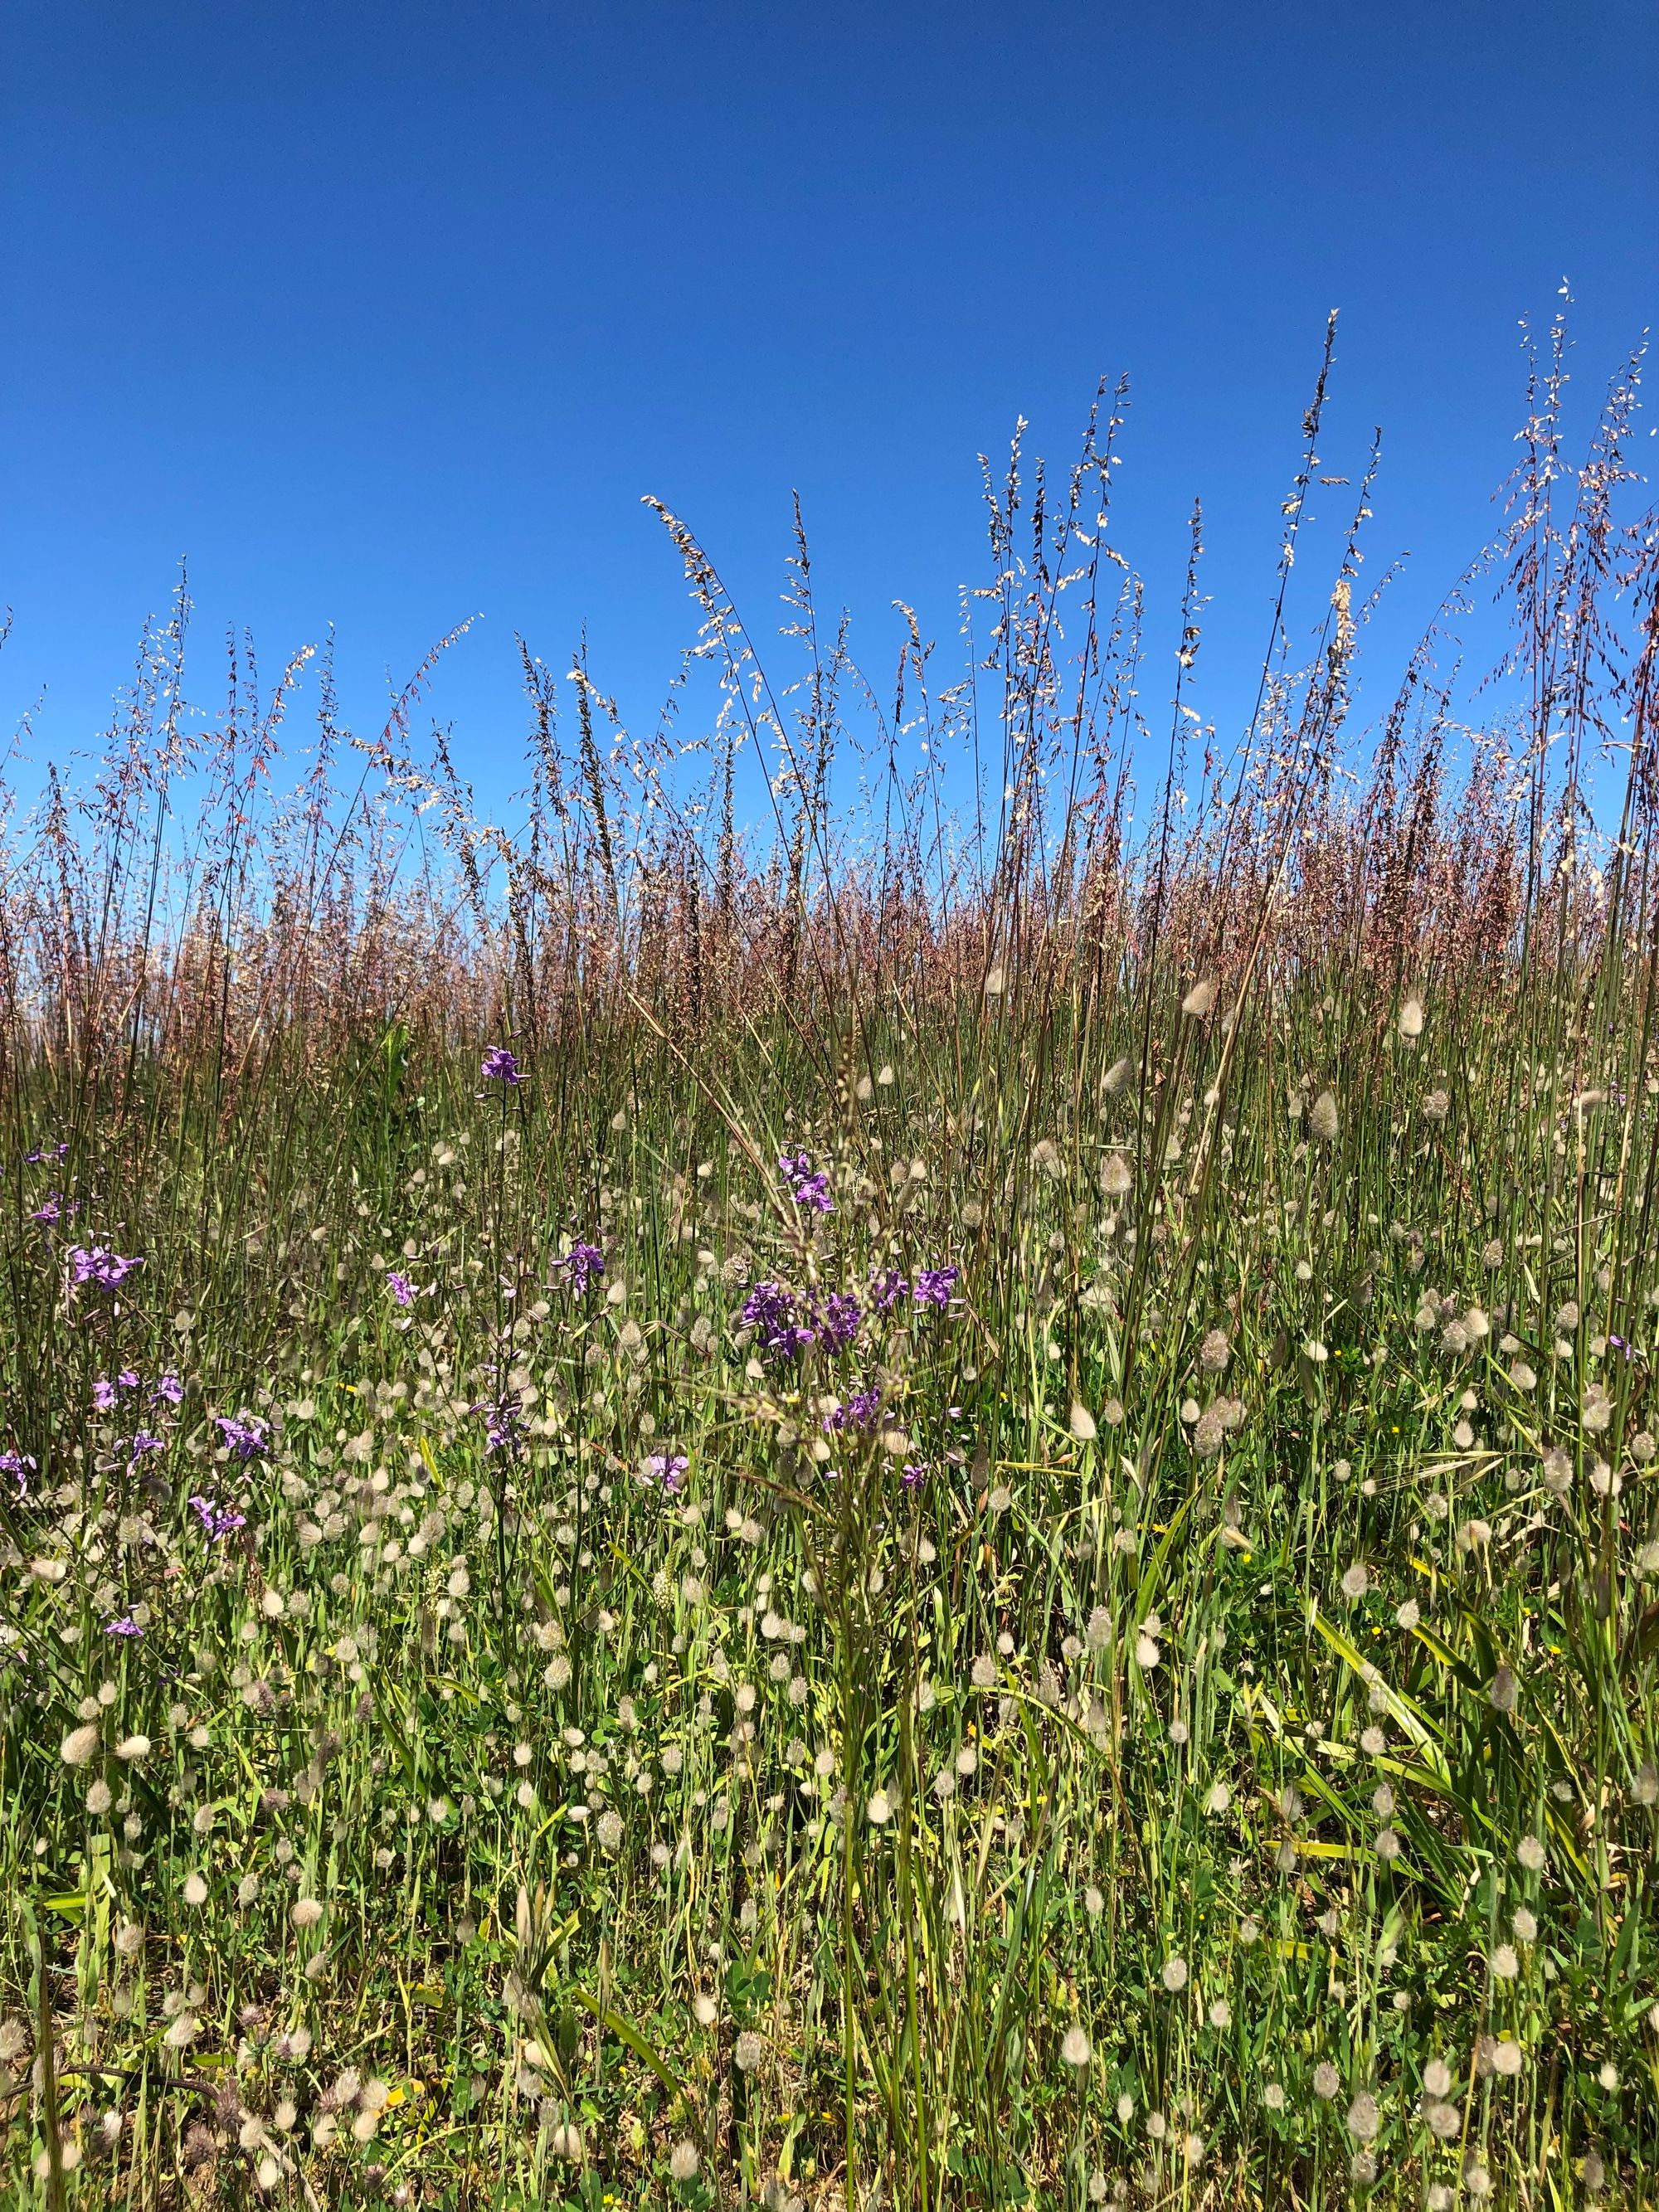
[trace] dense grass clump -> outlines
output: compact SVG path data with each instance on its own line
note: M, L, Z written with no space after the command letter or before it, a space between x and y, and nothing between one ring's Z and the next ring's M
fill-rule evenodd
M4 878L6 1202L0 1218L0 2128L20 2203L878 2206L1643 2203L1659 2153L1655 1339L1659 1328L1659 1048L1650 952L1653 541L1609 520L1623 394L1579 485L1591 524L1556 525L1557 443L1540 428L1505 549L1534 682L1448 797L1448 703L1421 712L1422 660L1351 799L1333 775L1354 645L1351 543L1303 679L1274 653L1244 748L1182 807L1176 754L1147 842L1132 848L1119 738L1133 607L1097 619L1093 434L1065 519L1014 555L1015 477L994 514L1002 800L947 830L935 769L891 784L880 843L839 842L831 765L845 654L816 652L799 712L774 703L707 560L676 528L726 683L708 792L683 807L594 733L604 703L579 669L575 750L562 753L545 672L527 659L538 752L531 830L517 840L476 821L447 760L410 769L405 702L379 747L380 796L264 807L275 710L220 730L203 836L174 836L182 617L162 634L82 831L57 787ZM782 760L777 844L750 854L732 824L740 719ZM1573 764L1620 713L1631 767L1620 837L1598 846ZM398 798L444 828L448 872L416 872L390 830ZM1053 609L1081 577L1089 596L1076 713Z

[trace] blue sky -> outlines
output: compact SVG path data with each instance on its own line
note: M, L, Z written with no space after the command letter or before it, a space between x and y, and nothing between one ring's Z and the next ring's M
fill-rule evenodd
M1367 649L1380 688L1461 564L1484 540L1522 410L1521 316L1546 324L1571 277L1577 402L1586 409L1652 313L1659 271L1659 10L1617 0L1569 9L1394 0L1386 7L823 6L271 4L10 0L0 88L0 596L16 613L0 682L8 721L44 690L38 753L93 744L142 623L187 555L196 603L195 693L214 703L225 625L250 624L267 668L334 623L346 714L365 730L433 638L476 611L486 619L449 658L432 700L488 802L514 783L524 729L513 633L560 667L585 623L596 677L646 726L696 628L675 556L639 500L654 492L693 521L759 631L775 623L794 489L803 496L824 601L853 608L854 647L885 680L902 596L948 641L957 589L986 563L976 453L1004 453L1016 414L1055 463L1068 457L1098 374L1131 378L1118 542L1146 575L1153 622L1148 699L1167 693L1188 507L1204 497L1210 606L1195 697L1226 733L1247 714L1268 619L1279 514L1328 307L1343 310L1325 465L1357 474L1373 422L1386 441L1369 575L1401 550L1413 556Z

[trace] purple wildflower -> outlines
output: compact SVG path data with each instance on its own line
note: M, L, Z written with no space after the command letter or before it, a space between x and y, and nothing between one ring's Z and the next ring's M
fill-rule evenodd
M926 1480L930 1471L929 1462L907 1463L903 1468L902 1479L905 1489L912 1491L920 1488Z
M0 1473L9 1474L15 1478L21 1494L27 1494L28 1489L27 1474L37 1470L37 1462L33 1457L12 1448L0 1453Z
M216 1424L221 1430L224 1442L234 1456L245 1461L264 1454L267 1449L266 1425L257 1418L215 1417Z
M603 1276L605 1267L603 1255L597 1246L578 1240L562 1258L554 1262L554 1266L565 1270L568 1286L574 1296L583 1296L592 1280Z
M872 1274L871 1291L872 1305L878 1311L889 1313L905 1298L908 1291L908 1285L905 1277L896 1270L889 1269Z
M484 1080L498 1080L507 1085L517 1085L524 1079L515 1054L507 1048L499 1047L489 1049L484 1055L482 1064L482 1074Z
M131 1638L141 1637L144 1632L130 1613L108 1621L105 1626L104 1632L108 1635Z
M862 1310L856 1297L848 1291L830 1293L824 1304L821 1316L821 1337L828 1349L836 1353L845 1351L854 1340L863 1319Z
M181 1380L175 1372L168 1371L159 1377L151 1394L151 1402L161 1401L176 1406L182 1402L184 1389Z
M54 1191L46 1197L40 1206L33 1211L29 1218L47 1226L55 1225L61 1218L63 1207L61 1193Z
M794 1358L816 1339L811 1309L783 1285L767 1280L753 1286L740 1312L740 1323L754 1329L762 1351L781 1358Z
M413 1284L406 1273L398 1270L388 1270L386 1276L386 1287L399 1307L407 1308L411 1304L416 1294Z
M72 1247L67 1255L76 1287L90 1283L108 1290L118 1287L129 1273L145 1264L140 1257L125 1257L100 1244L91 1248Z
M939 1309L946 1309L959 1277L960 1268L951 1265L934 1269L923 1269L918 1273L913 1294L916 1306L932 1305Z
M167 1449L167 1440L163 1437L141 1429L134 1436L130 1449L130 1466L135 1466L142 1456L147 1454Z
M226 1536L246 1526L246 1516L214 1499L202 1495L195 1495L189 1501L196 1512L210 1542L221 1542Z
M116 1386L106 1378L100 1377L94 1382L93 1388L93 1405L95 1411L101 1413L111 1411L117 1403Z
M63 1141L53 1146L43 1146L24 1155L26 1164L40 1164L48 1158L60 1158L66 1156L69 1149L68 1142Z
M794 1203L826 1214L833 1211L833 1203L829 1194L829 1177L826 1170L814 1169L806 1152L801 1150L793 1158L787 1152L778 1155L778 1166L787 1182Z
M515 1456L522 1446L521 1425L521 1401L516 1393L508 1393L495 1401L480 1401L470 1409L485 1416L488 1454L503 1450L510 1456Z
M855 1393L824 1419L823 1425L826 1430L842 1431L850 1426L861 1429L872 1426L880 1416L884 1394L878 1383Z
M645 1465L647 1476L659 1482L665 1492L677 1493L683 1488L684 1476L689 1466L689 1459L684 1455L654 1454L647 1458Z

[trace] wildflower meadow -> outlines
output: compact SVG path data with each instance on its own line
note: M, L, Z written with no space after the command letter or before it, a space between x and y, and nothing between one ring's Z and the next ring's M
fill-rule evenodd
M20 2205L882 2208L1641 2205L1659 2168L1659 1413L1656 538L1628 460L1633 373L1571 459L1547 346L1494 539L1405 669L1357 712L1370 480L1354 468L1349 534L1304 532L1322 457L1322 377L1291 477L1259 693L1237 727L1206 723L1197 533L1180 639L1151 639L1109 506L1118 403L1104 392L1073 468L1044 479L1019 453L988 480L990 568L941 647L902 615L894 679L867 677L795 549L783 639L757 640L688 526L664 515L702 627L663 726L629 736L583 657L556 672L524 647L530 763L510 825L489 818L421 704L438 652L369 738L341 727L326 652L264 684L239 643L223 706L188 711L182 587L85 782L14 769L0 860L0 2172ZM1488 672L1455 634L1472 608L1502 629Z

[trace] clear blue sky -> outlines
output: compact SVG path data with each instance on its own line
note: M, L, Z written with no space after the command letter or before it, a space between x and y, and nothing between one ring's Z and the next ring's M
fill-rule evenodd
M1133 379L1119 541L1146 573L1158 623L1148 699L1165 693L1188 506L1204 495L1212 609L1196 696L1225 728L1243 712L1267 621L1279 514L1328 308L1344 310L1326 465L1356 472L1373 422L1386 432L1371 564L1408 547L1414 559L1373 649L1380 675L1486 533L1522 406L1517 319L1547 321L1571 277L1578 399L1587 404L1653 313L1659 273L1659 9L1620 0L1564 9L1466 0L1370 5L848 5L268 4L268 0L12 0L0 9L0 593L17 616L0 678L6 720L46 687L38 751L93 742L139 629L187 555L197 604L195 691L218 699L217 641L233 619L253 626L266 666L335 623L347 714L364 729L432 638L474 610L487 617L447 665L434 702L486 795L507 789L522 736L513 631L560 667L585 622L597 675L644 726L695 627L673 551L638 501L653 491L692 520L762 629L775 620L794 487L803 495L825 599L854 609L854 643L884 680L898 637L889 603L902 595L948 640L955 588L985 566L975 453L1004 451L1017 412L1056 463L1068 456L1098 373Z

